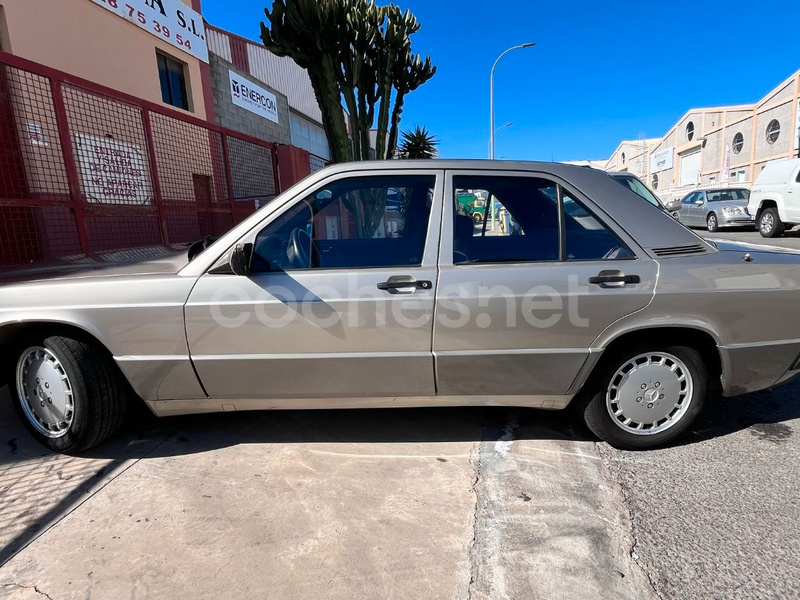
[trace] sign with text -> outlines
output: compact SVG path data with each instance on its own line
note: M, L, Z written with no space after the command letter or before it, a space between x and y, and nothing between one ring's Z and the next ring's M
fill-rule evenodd
M663 150L656 152L651 155L651 172L656 173L673 168L674 164L674 147L670 147Z
M105 8L160 39L203 61L208 63L208 52L203 17L179 0L90 0L96 4Z
M794 146L794 151L800 150L800 98L797 102L796 113L796 128Z
M78 164L87 201L93 203L143 205L151 203L150 182L142 148L137 145L112 139L76 132L75 136Z
M277 99L275 95L263 88L252 83L229 69L229 76L232 102L236 105L276 123L278 123Z

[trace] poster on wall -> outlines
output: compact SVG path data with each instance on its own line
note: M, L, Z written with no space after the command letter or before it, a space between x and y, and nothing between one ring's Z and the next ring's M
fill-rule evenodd
M42 129L41 125L34 123L26 123L26 130L28 139L32 145L41 146L48 146L49 144L48 139Z
M674 165L674 147L670 147L663 150L653 153L651 157L651 172L656 173L670 169L672 169Z
M152 200L149 177L142 148L135 144L77 132L75 138L78 164L86 200L91 203L139 205L151 204Z
M231 101L236 105L276 123L279 122L276 96L267 90L240 76L233 71L229 69L229 76L231 96Z
M796 128L794 146L794 150L796 151L800 150L800 98L797 102L796 113Z
M730 176L730 167L731 157L730 153L731 149L729 144L726 144L725 154L723 168L722 177L723 181L729 180Z
M179 0L90 0L96 4L112 12L167 43L207 63L208 53L203 17Z

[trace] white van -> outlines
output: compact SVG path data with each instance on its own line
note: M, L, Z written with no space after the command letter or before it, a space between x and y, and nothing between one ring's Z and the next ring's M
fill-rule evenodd
M800 223L800 158L785 160L777 160L768 163L758 176L752 188L747 209L750 215L755 215L757 227L764 238L781 236L786 228Z

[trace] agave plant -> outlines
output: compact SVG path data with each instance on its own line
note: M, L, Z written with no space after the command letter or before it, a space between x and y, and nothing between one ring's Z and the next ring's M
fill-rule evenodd
M399 159L430 159L439 156L436 147L439 142L425 127L421 127L417 125L413 130L402 132L402 142L399 147L398 152Z

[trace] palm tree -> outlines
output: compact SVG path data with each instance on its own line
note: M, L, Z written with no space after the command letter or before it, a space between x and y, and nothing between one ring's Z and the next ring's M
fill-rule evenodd
M415 126L414 130L402 132L402 142L398 150L398 157L402 159L429 159L436 158L438 155L436 148L439 142L425 127Z

